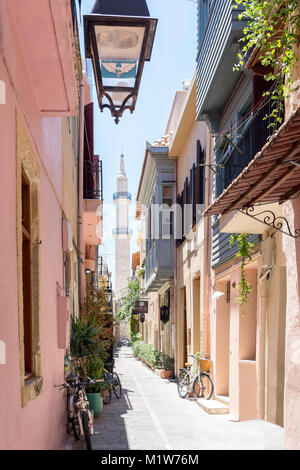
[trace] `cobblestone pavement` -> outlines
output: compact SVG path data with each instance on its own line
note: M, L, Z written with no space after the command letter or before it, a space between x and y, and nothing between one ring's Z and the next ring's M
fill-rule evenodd
M119 400L114 397L109 405L104 405L103 412L100 418L96 420L94 426L96 434L92 438L93 450L172 450L237 449L278 450L282 448L283 438L283 429L266 421L258 420L242 422L236 422L228 415L209 415L201 409L197 405L192 399L183 399L178 396L176 382L162 379L146 366L132 356L132 350L128 347L123 347L116 352L115 363L115 369L119 376L123 387L122 398ZM85 441L75 441L72 436L68 436L63 448L67 450L85 449Z

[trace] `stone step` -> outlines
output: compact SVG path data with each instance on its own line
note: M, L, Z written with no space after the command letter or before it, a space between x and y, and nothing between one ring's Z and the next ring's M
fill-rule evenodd
M229 407L229 396L216 395L215 398L215 399Z
M229 412L229 407L217 400L207 400L203 398L201 398L197 400L198 407L199 406L200 407L209 414L228 414Z

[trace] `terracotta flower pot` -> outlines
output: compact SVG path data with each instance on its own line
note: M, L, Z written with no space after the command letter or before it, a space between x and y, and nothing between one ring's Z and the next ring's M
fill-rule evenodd
M167 379L171 377L172 373L172 371L170 370L162 370L161 373L161 378L163 379Z

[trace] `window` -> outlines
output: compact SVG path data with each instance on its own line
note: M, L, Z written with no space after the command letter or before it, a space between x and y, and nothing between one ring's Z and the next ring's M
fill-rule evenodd
M43 384L41 365L41 331L40 264L40 178L39 167L29 139L21 119L17 113L16 149L17 165L17 246L18 286L19 341L20 363L21 406L24 407L41 393Z
M197 164L193 164L193 166L190 170L189 178L186 178L182 193L177 196L177 204L181 207L182 217L182 227L183 235L186 235L190 231L192 227L198 223L202 212L201 208L198 206L204 205L205 195L205 153L199 140L197 142L197 154L196 158ZM181 239L177 235L177 245L181 244L185 239L185 236ZM177 229L179 232L179 225Z
M32 289L31 278L32 280L31 271L31 224L30 193L30 183L23 170L22 175L22 273L23 295L23 320L24 342L24 359L25 365L24 369L25 375L24 374L25 380L33 375L32 352Z
M197 163L195 179L196 180L195 185L195 190L196 194L195 196L196 200L196 204L203 205L204 205L205 199L205 165L204 167L205 161L205 153L203 149L202 148L200 141L198 139L197 144Z
M173 187L171 186L163 186L162 189L162 208L163 206L162 213L162 238L164 238L169 239L173 234L173 213L171 210L171 208L173 204Z

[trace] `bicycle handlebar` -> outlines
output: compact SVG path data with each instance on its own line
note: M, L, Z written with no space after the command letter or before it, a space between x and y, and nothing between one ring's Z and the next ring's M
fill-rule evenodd
M59 389L62 389L72 387L77 387L89 384L98 384L104 382L104 380L102 379L91 379L88 377L86 377L84 381L71 384L70 383L66 383L54 386L55 388L62 387Z

